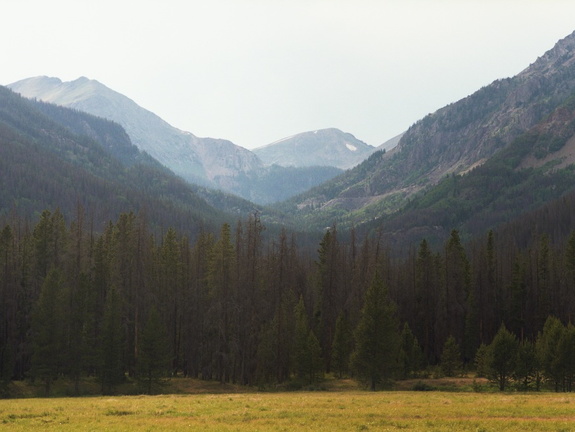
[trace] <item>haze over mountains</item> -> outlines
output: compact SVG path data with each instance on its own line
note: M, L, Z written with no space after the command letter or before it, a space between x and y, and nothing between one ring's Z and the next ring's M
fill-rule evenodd
M509 148L524 151L523 147L510 146L518 140L525 140L525 134L532 134L532 128L543 128L547 133L539 138L540 154L548 161L553 159L552 153L559 151L568 140L563 136L557 139L557 122L545 125L545 119L568 102L575 93L575 33L561 40L551 49L515 77L498 80L474 93L431 114L414 124L401 138L397 147L386 153L374 153L369 159L341 176L297 197L284 206L284 210L313 226L324 224L326 217L345 225L368 223L373 226L383 223L382 216L394 214L411 201L416 203L433 193L435 186L449 176L460 176L484 164L500 151ZM425 221L414 222L421 228L437 226L432 216ZM406 223L399 220L393 226L395 231L405 228ZM570 122L569 109L562 111L565 123ZM530 167L526 160L521 166L514 167L514 171ZM506 217L527 209L518 207ZM452 218L451 227L458 225L462 221ZM404 221L409 218L405 211L400 214ZM563 165L557 165L554 171L543 174L549 176ZM545 144L547 139L555 139L554 144ZM512 152L508 157L519 157ZM563 157L564 153L557 153L557 157ZM556 195L550 194L549 199Z
M370 154L373 148L338 130L318 131L323 140L310 142L299 139L299 146L290 145L278 147L270 145L267 150L274 149L275 159L261 160L256 154L225 139L201 138L173 127L153 113L139 106L129 98L110 89L97 81L83 77L70 82L62 82L59 78L35 77L13 83L8 87L24 96L79 110L115 121L124 127L135 145L189 182L217 188L259 203L268 203L288 198L339 174L340 170L357 164ZM349 142L343 151L335 151L340 147L344 136ZM298 163L293 163L289 155L295 152L299 155ZM289 168L269 167L274 164ZM270 190L269 185L280 186Z
M262 217L267 221L287 222L303 230L320 230L335 223L342 227L356 227L367 232L379 229L397 242L419 240L423 236L445 237L445 232L455 227L472 235L510 220L571 192L575 183L573 176L575 116L575 33L566 37L515 77L498 80L463 99L440 109L417 122L402 135L376 149L335 128L302 133L278 141L250 152L226 140L200 138L172 127L155 115L96 81L81 78L68 84L48 77L31 78L14 83L11 88L25 96L53 102L104 117L112 117L125 128L133 143L188 181L220 188L258 203L270 203L301 194L268 209ZM155 163L143 153L138 153L141 160L150 164ZM309 165L332 165L328 168ZM74 133L83 132L78 125Z

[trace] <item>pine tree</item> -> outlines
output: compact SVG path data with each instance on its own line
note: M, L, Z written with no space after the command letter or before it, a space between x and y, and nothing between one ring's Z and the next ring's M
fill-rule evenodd
M443 374L448 377L453 377L460 373L462 367L461 354L460 348L453 336L449 336L444 345L441 358L441 362L440 366Z
M164 238L160 249L158 291L155 297L158 301L165 323L168 334L166 337L168 349L171 353L172 364L173 372L176 373L182 366L181 362L182 354L182 339L183 305L184 292L182 278L182 264L180 248L176 232L173 228L169 228Z
M417 339L411 330L408 323L406 321L400 336L400 366L401 378L406 379L414 375L421 369L423 361L423 354Z
M232 344L237 326L234 325L237 318L235 306L237 302L234 280L235 268L235 252L231 240L230 227L227 223L221 227L220 237L212 249L209 264L208 283L211 299L210 324L216 333L214 343L215 354L214 363L216 376L222 383L230 380L234 352Z
M565 267L567 291L565 298L568 314L567 318L570 323L575 317L572 316L575 304L575 230L571 232L569 237L565 252Z
M317 338L309 326L303 298L301 297L294 310L295 320L295 328L293 348L293 355L294 369L300 379L306 379L310 384L314 382L319 373L320 365L318 362L321 357L321 350L318 351L319 343Z
M112 287L107 294L106 305L103 319L100 344L99 349L99 371L98 375L101 383L102 393L107 394L113 393L115 387L119 384L124 381L125 377L122 359L123 343L121 320L121 300L117 291Z
M52 383L57 377L61 367L62 333L60 305L63 288L63 278L61 272L56 269L51 269L44 282L37 302L34 308L31 320L33 350L31 370L32 376L43 381L46 395L50 393Z
M489 345L481 344L477 350L474 361L475 366L476 370L476 377L487 377L489 373L489 365L490 361L489 356L490 354L488 346Z
M535 346L530 340L524 340L519 344L517 352L517 358L513 377L516 382L519 389L523 391L528 391L531 387L533 382L537 383L539 372L539 366Z
M353 341L353 335L347 314L345 313L341 313L336 322L335 333L332 348L332 370L336 373L339 378L341 378L349 372L349 364Z
M517 355L519 347L516 336L509 332L503 324L489 346L490 355L489 356L489 377L491 381L497 384L500 391L504 391L509 384L510 380L514 373L517 359Z
M0 315L3 319L0 319L0 382L4 389L13 377L15 361L15 331L17 311L17 300L19 288L18 278L18 273L16 268L15 237L12 228L7 224L0 233Z
M312 384L323 377L322 367L323 369L322 352L321 347L318 339L312 329L308 333L307 342L308 360L309 366L308 375L309 383Z
M397 368L397 354L399 346L399 340L394 306L388 297L387 290L381 278L376 274L372 283L366 293L360 320L355 331L355 350L351 357L351 368L359 378L367 382L371 390L375 391L378 384L384 383L392 378Z
M324 359L326 363L326 371L330 372L331 364L331 347L334 337L336 320L340 312L343 297L341 279L342 265L340 245L337 236L337 228L334 226L325 233L320 243L320 248L318 249L317 274L317 298L315 316L319 318L316 326L313 326L317 331Z
M547 379L554 384L555 391L559 391L564 377L564 368L561 362L559 347L565 328L558 318L550 315L545 322L542 333L538 335L536 346L537 355L542 371Z
M561 366L564 374L563 385L563 390L570 392L573 390L573 383L575 379L575 327L570 322L564 330L557 349L558 353L558 362Z
M262 325L259 336L259 342L256 357L257 362L256 373L256 379L259 385L264 385L273 381L276 376L276 364L277 344L281 342L276 339L277 332L277 324L275 318L272 322Z
M467 343L466 336L471 336L465 334L467 315L472 312L468 310L470 292L470 265L463 247L457 230L452 230L450 238L445 247L445 306L449 333L455 337L456 341L463 344L464 351L462 354L466 356L470 355L476 348L471 341Z
M161 384L163 379L167 376L170 366L170 353L165 326L161 320L156 308L152 306L148 318L140 336L137 362L136 367L138 379L142 382L148 394L152 394L153 390Z
M437 321L438 288L439 280L439 270L435 259L428 246L428 242L424 239L420 244L415 265L415 291L414 306L415 310L414 314L413 329L422 344L427 361L435 360L439 353L434 352L433 348L435 344L436 334L434 326Z

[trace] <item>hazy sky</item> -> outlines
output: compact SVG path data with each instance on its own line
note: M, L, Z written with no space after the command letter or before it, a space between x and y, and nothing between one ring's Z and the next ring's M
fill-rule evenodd
M0 84L4 85L28 77L40 75L54 76L66 81L83 76L94 79L127 96L173 125L196 135L228 139L250 149L303 131L337 127L372 145L378 145L407 129L410 125L427 114L468 95L497 79L516 75L554 45L556 41L575 31L575 1L571 0L249 0L96 0L2 0L0 7Z

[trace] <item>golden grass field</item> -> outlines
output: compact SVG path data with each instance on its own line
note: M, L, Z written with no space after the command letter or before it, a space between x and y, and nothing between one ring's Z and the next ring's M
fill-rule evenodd
M428 392L395 391L374 393L360 390L268 393L260 392L206 393L180 395L61 398L28 398L0 400L0 429L15 431L43 430L74 431L151 431L172 430L225 431L395 431L399 430L446 431L575 431L575 395L551 393L525 394L520 393Z

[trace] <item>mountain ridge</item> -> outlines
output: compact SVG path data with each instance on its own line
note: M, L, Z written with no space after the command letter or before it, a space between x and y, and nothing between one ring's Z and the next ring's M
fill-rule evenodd
M386 152L375 152L365 161L340 176L305 193L285 203L282 208L304 221L313 225L325 224L325 217L331 217L334 222L356 225L399 211L417 193L436 184L448 175L459 175L481 165L551 113L575 92L575 32L560 40L552 49L514 77L497 80L465 98L444 107L416 122L403 134L396 147Z
M266 167L256 154L225 139L207 138L196 137L193 133L180 130L170 125L154 113L141 107L129 98L109 88L97 81L82 77L66 83L59 79L40 76L21 80L7 86L26 97L35 98L87 112L94 115L115 121L124 127L134 144L190 183L223 190L259 204L265 204L286 199L305 190L309 185L314 186L339 174L341 170L333 168L302 167L297 171ZM282 188L281 194L267 187L273 171L273 176L280 176L287 187Z

